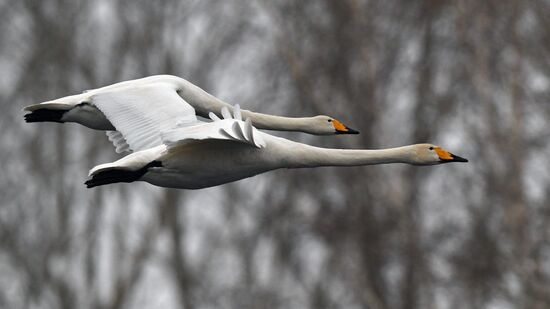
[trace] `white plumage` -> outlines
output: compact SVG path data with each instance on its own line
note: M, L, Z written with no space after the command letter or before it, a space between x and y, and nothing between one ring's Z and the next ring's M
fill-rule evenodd
M212 118L213 122L209 123L196 123L192 125L180 127L165 131L161 133L161 139L164 144L171 147L182 145L189 141L210 139L215 140L225 140L248 144L257 148L261 148L265 147L265 142L256 129L252 125L250 119L243 121L240 117L240 109L237 104L234 109L235 113L234 119L226 108L222 109L224 116L223 120L214 115Z
M351 150L319 148L277 137L258 130L257 126L283 130L294 130L319 134L355 132L329 116L320 116L309 118L287 118L242 111L238 105L233 107L216 99L187 81L171 76L157 76L121 83L28 107L27 121L74 121L95 128L111 130L107 134L117 152L134 151L117 161L99 165L91 169L87 186L92 187L119 182L146 181L157 186L191 189L210 187L238 180L279 168L300 168L324 166L351 166L394 163L405 163L417 165L428 165L452 162L467 162L467 160L431 144L419 144L389 149L371 150ZM197 119L196 114L210 117L213 122L202 122Z
M250 118L257 128L288 131L298 131L319 135L342 134L355 134L359 132L342 125L339 121L327 116L321 116L297 118L275 116L243 110L238 110L238 116L231 105L222 101L184 79L175 76L165 75L158 75L134 80L126 81L100 88L86 91L81 94L68 96L38 104L28 106L23 110L31 112L25 115L26 122L41 122L45 121L64 122L75 122L93 129L102 130L126 130L125 136L131 150L142 149L159 142L158 131L166 128L157 126L159 122L165 125L172 125L177 124L186 125L196 120L195 114L206 118L211 114L227 119L232 111L238 118ZM136 123L137 118L140 122Z
M117 182L146 181L158 186L189 189L197 189L214 186L238 180L279 168L299 168L325 166L350 166L393 163L405 163L417 165L429 165L450 162L467 162L467 160L452 154L436 146L429 144L420 144L388 149L372 150L351 150L319 148L273 136L260 131L253 127L249 119L245 121L233 118L230 112L223 109L224 120L213 115L214 121L209 123L202 122L161 132L161 144L151 148L135 152L115 162L97 166L90 171L90 179L85 183L90 187ZM235 117L239 117L239 108L235 107Z
M161 132L177 127L182 127L198 123L194 109L173 91L170 84L154 83L155 84L144 85L127 88L119 88L93 95L89 98L123 136L131 151L136 151L147 149L161 144ZM150 106L155 106L154 110ZM119 149L127 149L123 147Z

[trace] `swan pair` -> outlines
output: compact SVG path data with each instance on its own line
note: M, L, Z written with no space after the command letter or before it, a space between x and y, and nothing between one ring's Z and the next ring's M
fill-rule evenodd
M282 117L241 110L238 105L233 106L218 99L184 79L175 76L159 75L119 83L27 107L26 122L75 122L96 130L106 130L109 138L118 152L132 152L119 160L92 168L86 182L87 188L119 182L145 181L158 186L187 189L199 189L228 183L280 168L299 168L325 166L352 166L394 163L406 163L416 165L430 165L451 162L467 162L467 160L431 144L419 144L381 150L352 150L319 148L274 136L258 130L263 129L302 132L319 135L359 133L330 116L320 116L301 118ZM213 122L199 121L196 116L209 117Z

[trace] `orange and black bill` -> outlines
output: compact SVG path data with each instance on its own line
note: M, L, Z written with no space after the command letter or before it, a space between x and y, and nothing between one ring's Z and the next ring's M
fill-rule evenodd
M438 147L439 148L435 148L436 153L438 154L439 158L442 163L451 162L468 162L468 160L467 159L453 154L443 149Z
M359 131L349 128L339 121L333 118L332 123L336 131L336 134L359 134Z

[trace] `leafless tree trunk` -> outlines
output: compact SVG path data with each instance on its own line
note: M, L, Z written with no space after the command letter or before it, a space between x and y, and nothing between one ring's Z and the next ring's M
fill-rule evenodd
M541 308L550 307L550 241L550 180L546 156L550 148L550 60L550 3L546 1L366 1L362 0L276 1L144 1L0 0L0 97L5 111L0 115L2 176L0 180L0 308L187 308L427 308L484 308L490 306ZM124 80L154 74L179 74L226 101L263 112L296 116L329 114L362 131L358 136L313 137L294 133L273 133L323 147L378 148L421 142L440 144L472 160L466 165L446 165L423 168L391 165L354 168L324 168L308 170L281 170L217 188L189 192L157 188L139 183L88 190L82 184L90 167L117 158L103 134L70 124L24 124L20 110L23 106Z

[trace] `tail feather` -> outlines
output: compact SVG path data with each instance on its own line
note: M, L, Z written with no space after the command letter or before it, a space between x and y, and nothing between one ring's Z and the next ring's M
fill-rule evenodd
M29 123L34 122L53 122L64 123L61 119L63 115L68 111L66 110L41 109L36 109L29 113L24 115L25 121Z
M144 174L138 173L135 171L126 170L118 169L111 169L113 170L108 170L100 172L94 175L88 180L85 183L88 189L89 188L113 183L124 182L129 183L137 180Z
M54 110L62 110L66 111L71 109L72 108L78 104L72 104L55 101L48 101L50 102L46 102L30 105L25 107L24 106L23 111L33 112L32 111L43 109Z
M153 161L138 170L131 170L126 167L116 167L105 169L99 169L96 171L91 173L91 178L85 182L87 188L92 188L98 186L114 183L124 182L127 183L133 182L138 180L147 172L150 167L161 167L162 165L160 161Z

